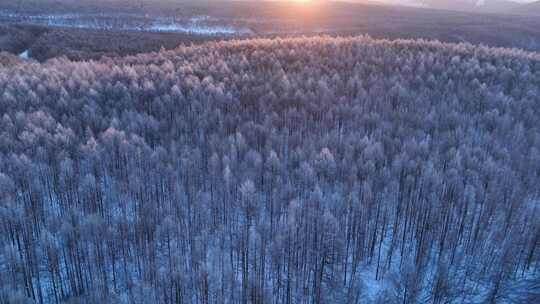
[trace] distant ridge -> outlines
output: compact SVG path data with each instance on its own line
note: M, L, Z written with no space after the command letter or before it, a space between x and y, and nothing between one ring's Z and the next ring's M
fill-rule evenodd
M449 10L469 12L488 13L507 12L508 10L512 10L520 6L520 4L512 1L504 0L419 0L418 2L423 6L428 8L439 9L444 9Z
M540 1L530 3L521 5L511 10L511 13L526 15L539 16L540 16Z

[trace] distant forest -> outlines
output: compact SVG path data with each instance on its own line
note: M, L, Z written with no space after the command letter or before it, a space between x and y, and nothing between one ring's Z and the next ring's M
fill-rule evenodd
M351 38L322 37L214 42L140 55L86 62L52 59L42 64L30 60L0 66L0 304L10 303L399 303L540 303L540 54L521 51L413 40L375 40L364 36Z
M495 47L517 48L540 52L540 19L536 16L526 16L506 14L481 14L407 7L377 5L369 0L356 3L325 1L314 1L308 5L287 1L232 1L198 0L5 0L0 2L0 52L5 51L18 55L28 50L30 57L42 62L52 58L65 56L71 60L97 60L104 56L111 57L158 51L162 48L173 49L183 44L194 44L210 40L230 39L229 35L217 34L213 35L179 32L167 33L145 32L138 30L126 30L125 26L159 17L174 19L211 18L216 25L237 27L249 31L236 37L244 35L253 38L289 37L303 35L315 35L356 36L363 33L379 39L426 39L447 42L480 44ZM114 21L111 27L98 28L103 18ZM67 18L66 23L48 21ZM456 0L448 0L448 4L455 4ZM513 13L506 10L502 13Z

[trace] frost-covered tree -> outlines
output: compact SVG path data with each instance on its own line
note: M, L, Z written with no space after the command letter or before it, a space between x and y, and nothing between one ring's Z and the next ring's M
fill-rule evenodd
M534 302L538 297L540 254L540 152L540 56L522 51L423 41L386 41L363 37L345 38L315 37L214 42L150 54L77 63L60 58L41 64L30 61L0 68L0 303L150 303L403 303Z

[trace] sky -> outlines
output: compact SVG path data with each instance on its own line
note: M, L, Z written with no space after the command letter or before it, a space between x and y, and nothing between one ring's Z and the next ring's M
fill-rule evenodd
M408 4L417 2L421 2L421 0L375 0L381 2L395 3ZM522 3L525 3L537 1L538 0L508 0L510 1ZM485 2L489 2L491 0L484 0ZM475 0L470 0L473 1Z
M376 2L380 2L384 3L401 5L414 6L426 6L422 3L423 1L421 0L372 0L370 1ZM478 5L484 5L494 0L468 0L472 3L476 3ZM506 0L509 1L520 3L528 3L537 1L539 0ZM360 0L344 0L347 1L362 1ZM448 0L444 1L448 3Z
M417 3L422 1L420 0L376 0L374 1L391 3L402 4L412 4ZM522 3L525 3L537 1L538 0L508 0L510 1ZM489 2L491 0L484 0L485 2ZM475 0L470 0L473 1Z
M422 4L423 0L289 0L292 1L300 1L304 2L317 1L333 1L356 2L380 2L390 4L404 5L415 6L423 6ZM534 2L540 0L502 0L505 1L521 3L529 3ZM473 3L481 3L485 4L495 0L467 0ZM450 0L439 0L442 1L447 2ZM436 0L430 0L433 1L438 1Z

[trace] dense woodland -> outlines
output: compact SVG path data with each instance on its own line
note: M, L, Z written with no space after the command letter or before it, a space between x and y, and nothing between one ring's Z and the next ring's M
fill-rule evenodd
M368 37L344 38L317 37L217 42L128 57L86 62L53 59L41 64L30 61L0 67L0 303L479 303L536 303L540 302L540 55L523 51L409 40L375 40Z
M15 25L4 23L3 24L0 19L0 52L7 52L18 55L28 48L43 34L48 30L46 28L33 26Z
M118 57L156 51L163 49L173 49L183 44L188 45L195 44L211 40L218 39L215 36L190 34L170 33L133 32L121 31L107 31L87 29L77 29L61 28L48 31L42 35L33 43L28 46L29 53L32 58L39 61L45 61L52 58L64 56L71 60L75 61L88 60L92 59L97 60L104 56L111 57ZM227 37L221 37L222 40Z
M0 19L0 52L8 52L17 56L27 50L32 59L42 62L52 58L65 57L73 61L96 60L106 57L117 57L158 51L162 49L173 49L181 45L189 45L196 44L211 40L220 40L231 39L229 37L183 33L169 33L147 32L112 30L103 30L23 25L19 24L2 24Z

